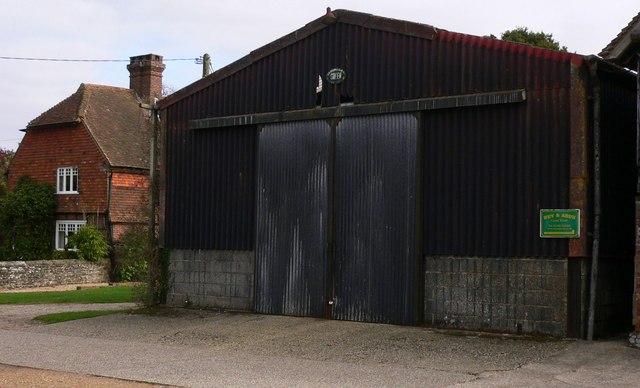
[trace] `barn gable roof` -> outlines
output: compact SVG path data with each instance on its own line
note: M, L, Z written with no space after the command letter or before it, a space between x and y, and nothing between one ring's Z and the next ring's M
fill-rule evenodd
M343 24L357 26L367 29L393 33L430 40L442 39L472 41L473 45L501 48L520 52L525 51L547 56L566 57L572 56L583 57L578 55L558 51L539 48L526 45L498 40L493 38L473 36L449 31L425 24L383 17L370 14L346 10L333 10L327 9L327 13L321 17L310 22L303 27L251 52L244 57L224 67L159 101L159 107L163 109L188 96L198 92L219 81L236 73L262 59L315 34L324 29L336 24Z

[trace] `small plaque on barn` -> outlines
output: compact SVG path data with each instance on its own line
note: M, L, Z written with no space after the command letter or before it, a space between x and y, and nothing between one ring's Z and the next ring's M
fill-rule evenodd
M331 84L339 84L343 82L346 78L346 74L345 70L339 68L335 68L330 70L327 74L327 81Z
M540 238L580 238L580 209L540 209Z

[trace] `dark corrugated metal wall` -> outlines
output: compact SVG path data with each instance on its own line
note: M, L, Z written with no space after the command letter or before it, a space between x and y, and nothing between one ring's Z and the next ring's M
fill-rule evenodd
M539 208L568 208L569 165L568 116L558 109L567 106L567 90L547 91L541 103L534 92L525 104L478 107L425 112L423 125L425 142L424 183L424 253L430 255L489 256L562 256L568 254L566 240L539 238Z
M417 143L418 129L417 119L410 113L396 115L359 117L343 119L336 129L335 196L335 220L334 317L338 319L405 324L416 323L418 302L415 292L420 287L414 275L420 272L415 248L416 238L416 195Z
M324 77L329 69L337 67L344 68L348 76L343 83L334 87L325 82L322 106L340 105L340 95L350 95L356 104L437 96L445 96L526 88L534 90L568 87L570 54L448 32L440 31L436 39L431 40L344 24L336 24L282 49L242 70L219 81L214 88L208 88L196 94L203 94L204 101L215 102L203 105L191 119L288 110L315 108L318 75Z
M178 249L252 250L254 245L255 205L255 185L256 131L254 127L235 127L221 129L198 131L170 131L167 147L165 213L164 229L165 233L165 246Z
M570 63L584 61L580 56L476 37L440 30L433 40L349 24L336 23L262 58L257 52L251 56L252 63L168 107L170 133L185 130L171 120L187 120L263 112L315 108L318 76L324 76L330 68L340 67L346 70L347 78L340 86L332 86L325 82L322 98L322 106L336 106L344 98L351 98L357 104L416 98L509 90L522 88L527 90L526 108L515 109L511 106L481 114L478 109L436 112L427 114L427 148L434 147L427 169L435 169L425 179L444 178L448 182L436 182L434 191L428 193L427 207L434 199L449 195L444 190L445 185L456 198L437 203L437 216L446 223L440 225L439 238L425 236L425 254L520 255L562 255L567 251L559 243L537 238L537 207L565 207L568 203L568 90L570 86ZM202 146L186 135L178 135L172 140L183 143L172 149L181 154L168 156L187 159ZM198 183L194 180L180 178L167 185L168 201L179 191ZM443 151L456 145L448 142L464 143L469 153L456 162ZM177 213L169 213L166 224L182 222ZM450 175L445 169L465 164L465 170ZM466 129L456 128L456 115L461 115ZM179 205L190 214L197 202ZM240 218L251 219L250 209L246 208ZM168 233L183 233L178 228L169 228ZM537 204L524 208L518 201ZM493 119L501 123L499 128L492 128ZM465 176L471 177L471 183L461 183ZM447 218L463 211L463 217ZM444 140L442 146L432 142L436 140ZM550 184L542 183L541 178L550 179ZM168 236L168 241L175 241L177 236ZM488 136L499 136L490 142Z
M582 69L586 63L582 56L438 30L431 34L405 34L403 30L368 28L366 24L340 23L312 26L314 33L271 44L276 50L257 50L235 64L200 81L167 104L164 114L167 134L163 231L168 248L203 249L252 249L257 234L257 309L269 313L322 316L327 299L335 298L334 318L410 324L420 320L421 255L512 257L567 256L567 240L538 238L539 208L570 208L570 174L575 164L588 163L581 154L570 161L571 127L577 136L590 136L570 120L570 98L587 99L578 92L570 96L571 69ZM257 126L188 131L188 120L259 113L311 109L316 107L318 77L337 67L346 70L347 78L341 85L323 84L321 106L336 106L345 101L361 104L479 93L525 90L525 102L502 105L423 111L419 131L412 115L345 118L334 131L335 149L328 124L316 122L267 125L261 134L258 225L255 221ZM634 181L631 134L618 134L618 126L628 127L632 116L615 112L629 100L611 81L602 81L603 177L602 256L630 255L633 232L630 190ZM581 197L576 202L583 204L590 199ZM423 186L424 196L416 197Z
M266 313L321 317L324 313L328 253L328 168L331 133L329 125L323 121L307 121L267 125L260 131L260 148L258 182L258 206L256 276L256 311Z

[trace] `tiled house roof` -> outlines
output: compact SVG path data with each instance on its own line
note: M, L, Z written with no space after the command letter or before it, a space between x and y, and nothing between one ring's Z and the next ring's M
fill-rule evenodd
M81 84L76 92L36 118L29 123L26 130L41 128L45 130L47 126L60 125L83 122L94 140L109 163L113 167L141 168L148 169L149 161L150 127L149 112L139 107L139 102L133 90L115 87L87 84Z
M602 58L615 61L613 62L624 64L626 52L630 46L637 42L638 37L640 34L640 13L638 13L631 21L599 54Z

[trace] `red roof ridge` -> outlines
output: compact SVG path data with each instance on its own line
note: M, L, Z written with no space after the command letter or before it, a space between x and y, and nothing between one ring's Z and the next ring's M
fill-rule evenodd
M86 88L95 89L108 89L115 90L128 91L132 92L132 89L121 87L106 85L98 84L86 83L82 83L81 86L85 86Z

